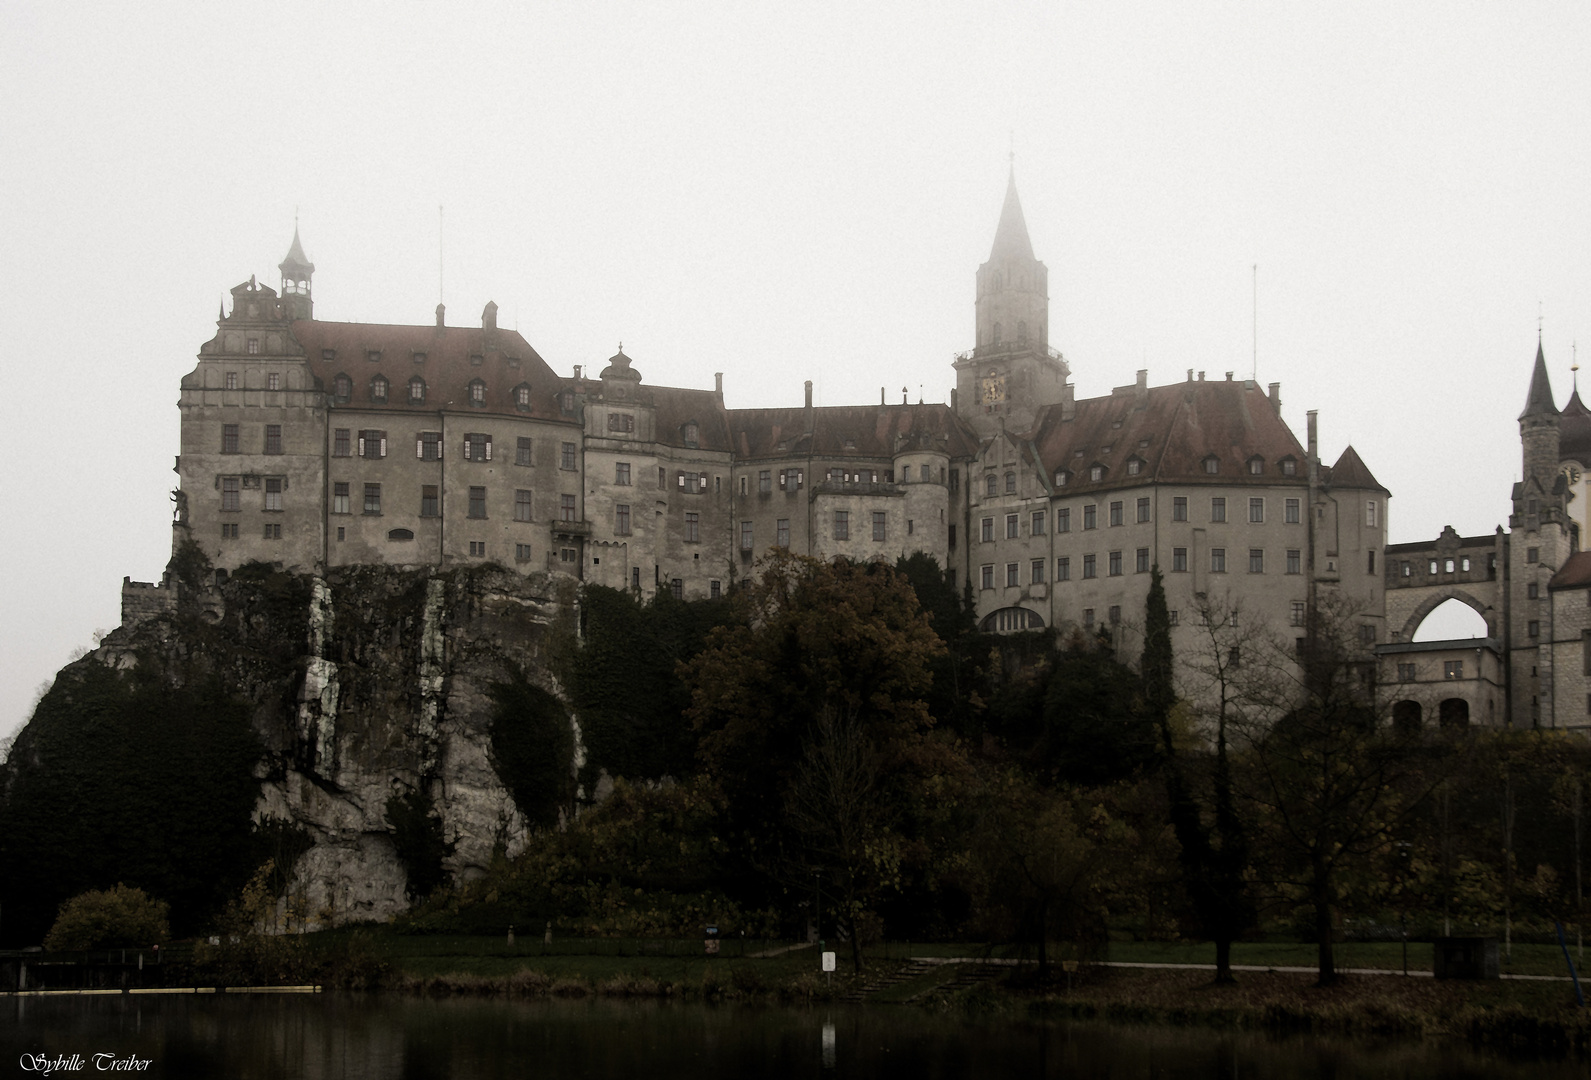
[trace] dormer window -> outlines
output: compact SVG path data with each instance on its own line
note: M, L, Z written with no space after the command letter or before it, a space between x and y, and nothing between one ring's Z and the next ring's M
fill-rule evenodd
M480 354L471 354L469 359L471 366L480 366L484 364L484 356ZM515 364L518 361L511 361L511 365Z
M475 379L468 384L468 400L472 407L484 407L486 401L486 384L481 379Z
M1056 487L1063 487L1067 485L1069 479L1069 475L1067 471L1063 469L1057 469L1054 474L1054 483Z
M388 399L388 380L383 376L378 375L371 380L370 387L370 396L372 401L378 403L386 403Z
M1089 477L1091 481L1096 482L1100 481L1104 478L1105 468L1102 464L1093 464L1089 470Z
M575 412L574 405L574 393L566 391L560 394L558 399L559 401L561 412L566 415L571 415Z
M527 384L520 384L514 391L516 408L521 411L528 411L531 407L531 387Z
M382 354L379 350L367 350L367 359L369 362L376 363L380 362Z
M1283 459L1279 462L1280 471L1283 476L1295 476L1297 463L1295 458L1290 456Z
M1141 474L1144 463L1141 458L1133 457L1128 460L1127 465L1127 473L1131 476L1136 476Z
M327 361L332 361L336 359L336 349L321 349L321 359Z
M413 353L413 361L416 363L424 363L427 358L427 353L417 351Z
M1216 475L1219 471L1219 459L1214 455L1209 455L1203 459L1202 466L1204 473L1208 475Z
M418 376L410 378L408 385L408 401L412 404L424 403L426 395L426 386L424 380Z
M1257 455L1250 458L1247 463L1249 475L1263 475L1264 471L1264 459Z
M333 392L334 400L338 403L346 403L352 398L352 379L346 374L340 373L333 379Z
M685 444L688 448L697 448L699 443L699 425L693 421L684 425L683 430L683 436Z

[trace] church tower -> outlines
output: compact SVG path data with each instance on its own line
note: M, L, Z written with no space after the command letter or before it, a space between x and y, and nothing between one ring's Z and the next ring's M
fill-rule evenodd
M1062 401L1068 369L1060 353L1048 346L1049 301L1047 290L1047 266L1035 258L1012 170L989 258L976 271L975 348L956 357L958 411L986 438L1003 429L1017 434L1030 428L1040 406Z
M301 244L296 223L290 251L279 267L281 274L281 297L283 316L290 321L313 319L311 284L314 265L308 261Z

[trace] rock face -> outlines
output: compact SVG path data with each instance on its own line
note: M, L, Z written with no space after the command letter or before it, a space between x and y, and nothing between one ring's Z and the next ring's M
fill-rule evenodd
M526 576L496 567L408 570L380 567L339 568L321 578L287 574L247 566L222 585L198 589L169 584L176 601L124 612L124 625L107 637L91 660L127 667L163 656L203 661L254 706L253 724L266 750L255 771L262 784L255 819L277 818L299 827L312 844L295 862L283 904L293 906L297 924L309 928L357 919L382 919L406 909L408 873L387 820L388 799L420 792L430 799L451 850L442 867L459 881L483 874L496 848L511 856L523 847L529 826L492 758L493 685L522 679L560 696L544 660L554 624L575 619L573 585L544 574Z

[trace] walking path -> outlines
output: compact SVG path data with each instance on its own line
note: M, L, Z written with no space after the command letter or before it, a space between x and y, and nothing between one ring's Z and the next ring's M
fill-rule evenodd
M953 964L974 964L1016 966L1037 963L1033 960L968 957L941 958L913 957L912 962L930 965ZM1192 964L1147 962L1105 961L1099 966L1125 968L1215 971L1215 964ZM1231 969L1236 972L1264 972L1316 974L1319 968L1311 966L1273 966L1232 964ZM1337 968L1339 974L1394 976L1403 976L1405 972L1398 969L1357 968ZM1528 981L1572 982L1569 976L1502 974L1501 979ZM1410 970L1406 974L1410 977L1434 977L1431 971Z
M786 954L790 952L815 947L813 942L805 942L788 946L747 954L747 958L768 958Z

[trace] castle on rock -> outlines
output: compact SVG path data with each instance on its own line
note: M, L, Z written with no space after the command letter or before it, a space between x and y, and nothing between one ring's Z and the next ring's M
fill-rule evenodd
M622 348L599 372L559 374L518 331L502 329L489 302L475 327L448 326L441 304L431 325L390 325L316 320L310 264L295 232L277 291L252 279L236 287L193 371L182 379L178 526L223 574L254 560L312 573L349 563L444 567L483 561L653 595L716 597L753 572L756 558L774 547L820 558L888 559L926 552L973 598L981 627L994 632L1049 627L1108 632L1133 657L1152 566L1163 572L1179 656L1208 648L1210 618L1297 635L1324 589L1338 597L1384 686L1407 686L1403 722L1546 722L1572 693L1590 709L1591 621L1566 645L1550 614L1554 596L1591 585L1567 506L1585 480L1562 472L1564 454L1591 465L1591 415L1577 397L1559 414L1539 355L1524 418L1525 479L1516 492L1511 534L1387 547L1387 492L1351 446L1330 466L1318 460L1313 412L1303 443L1281 419L1280 385L1198 375L1152 387L1144 370L1105 397L1076 399L1066 358L1050 344L1047 268L1034 254L1013 177L987 259L977 270L973 346L955 358L951 401L814 407L810 381L800 406L729 409L720 375L713 390L652 386ZM1484 614L1491 637L1434 650L1412 641L1414 627L1439 603L1456 597Z

